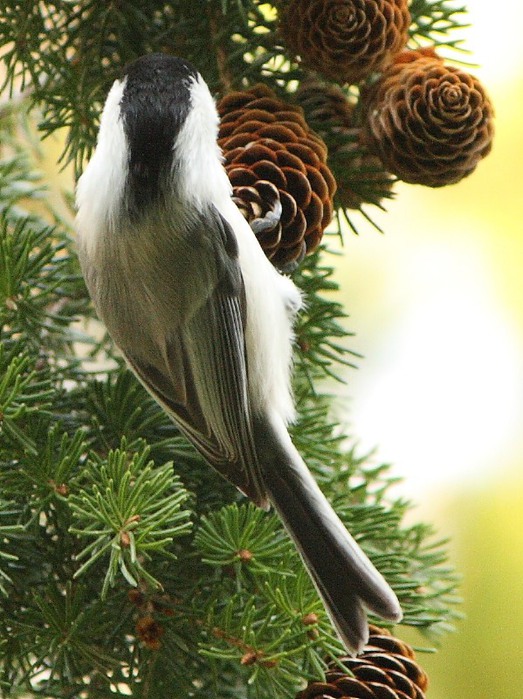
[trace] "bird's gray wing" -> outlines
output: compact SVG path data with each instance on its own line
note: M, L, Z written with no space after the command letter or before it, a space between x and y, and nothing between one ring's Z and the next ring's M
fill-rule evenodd
M261 481L252 432L252 424L247 387L247 366L244 331L246 320L246 306L243 280L238 259L238 251L235 236L229 225L217 211L213 210L211 235L205 231L205 240L211 240L215 249L212 256L217 266L214 285L207 296L175 332L164 339L164 346L157 348L158 361L153 363L125 352L128 363L141 381L156 400L166 408L180 428L211 465L259 505L268 506ZM205 220L193 225L210 226L207 216ZM198 231L194 230L190 234L197 240Z

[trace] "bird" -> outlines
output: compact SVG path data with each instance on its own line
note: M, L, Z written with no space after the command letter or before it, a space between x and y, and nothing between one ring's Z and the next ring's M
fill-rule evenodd
M339 637L350 653L359 654L369 638L367 612L396 623L403 615L396 595L338 518L293 443L287 429L296 416L291 386L294 323L304 301L291 279L277 271L267 259L247 221L236 206L217 140L219 121L215 103L205 79L187 59L165 54L147 54L128 64L109 90L101 115L96 147L77 184L75 223L80 264L95 310L133 373L206 461L259 507L275 509L300 554Z

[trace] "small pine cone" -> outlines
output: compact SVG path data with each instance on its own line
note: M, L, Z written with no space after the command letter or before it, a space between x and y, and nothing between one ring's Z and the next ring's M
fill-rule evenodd
M405 182L435 187L456 183L473 171L480 160L491 151L493 132L493 108L480 81L458 67L448 66L432 50L403 52L383 74L380 79L363 94L366 116L364 138L369 147L382 161L387 169Z
M301 82L295 94L298 103L303 107L308 121L315 126L317 132L320 133L319 128L323 127L325 133L328 129L339 130L349 130L353 127L354 102L349 101L346 95L339 86L310 75Z
M410 19L407 0L291 0L282 9L280 16L280 27L284 43L307 66L327 77L340 82L356 83L374 72L382 70L406 44Z
M332 218L335 181L326 163L327 151L325 144L308 126L299 107L283 102L267 87L260 85L247 91L230 93L217 102L221 121L218 141L225 158L225 167L232 185L234 200L250 224L267 256L276 267L285 271L292 269L320 243L324 230Z
M303 108L309 122L328 145L328 163L334 174L337 183L336 202L344 208L360 209L362 204L367 203L379 205L384 197L391 197L393 184L395 180L384 168L379 158L370 152L360 139L361 130L355 112L356 104L348 99L346 95L340 87L311 77L302 82L296 92L296 99Z
M156 651L161 647L161 639L164 634L164 628L149 615L146 615L137 620L135 627L137 637L141 640L148 649Z
M324 682L311 682L295 699L424 699L428 681L427 675L414 659L414 652L411 647L393 636L389 631L371 625L369 641L359 657L341 657L338 662L330 665ZM350 672L345 674L338 664L341 662Z

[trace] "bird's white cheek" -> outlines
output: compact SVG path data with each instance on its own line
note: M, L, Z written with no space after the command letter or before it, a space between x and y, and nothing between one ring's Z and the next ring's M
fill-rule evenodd
M176 158L173 163L176 167L176 185L181 190L183 199L201 210L206 205L231 196L232 189L221 163L221 152L216 142L218 130L218 116L214 101L205 82L200 77L191 84L191 108L176 140L173 152Z
M97 237L114 226L122 205L128 170L128 147L120 112L120 103L126 81L116 81L107 98L102 115L96 149L84 172L78 182L76 193L77 214L76 227L83 246L88 248L96 245Z

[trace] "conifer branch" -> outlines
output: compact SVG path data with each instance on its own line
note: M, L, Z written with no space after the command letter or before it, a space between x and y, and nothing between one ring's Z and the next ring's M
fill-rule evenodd
M224 21L226 10L223 5L221 9L208 3L207 9L211 38L216 55L216 61L218 70L221 95L232 90L233 82L233 77L230 70L228 57L229 55L225 40L230 37L224 28Z
M195 63L215 92L265 83L290 102L305 71L281 46L275 6L250 0L222 0L170 3L43 3L6 1L0 13L0 47L6 77L0 113L0 546L0 696L115 698L119 697L192 696L198 699L278 699L293 695L306 679L321 677L329 660L343 651L297 553L276 517L247 504L232 486L213 472L125 367L110 340L93 332L93 313L81 278L68 223L55 214L19 129L26 103L42 137L66 128L63 162L73 161L78 175L93 149L101 105L110 86L128 60L156 50L180 54ZM298 415L291 436L320 485L364 549L391 582L405 611L405 623L434 638L449 630L459 617L459 579L447 560L447 546L426 523L410 523L411 504L390 494L396 483L388 467L348 447L345 426L335 417L327 379L337 378L359 358L351 348L345 308L340 303L330 258L324 248L307 257L294 277L307 303L297 322L294 382ZM453 30L463 27L463 9L448 0L412 0L410 47L432 44L454 48ZM341 158L334 166L336 178L357 177L369 205L380 205L391 194L387 183L357 159L364 156L363 145L351 159ZM340 132L333 128L324 135L331 148L339 144ZM337 201L338 234L344 217L353 215ZM358 100L357 88L343 88L346 98ZM209 50L209 26L216 50ZM360 145L352 133L349 146Z

